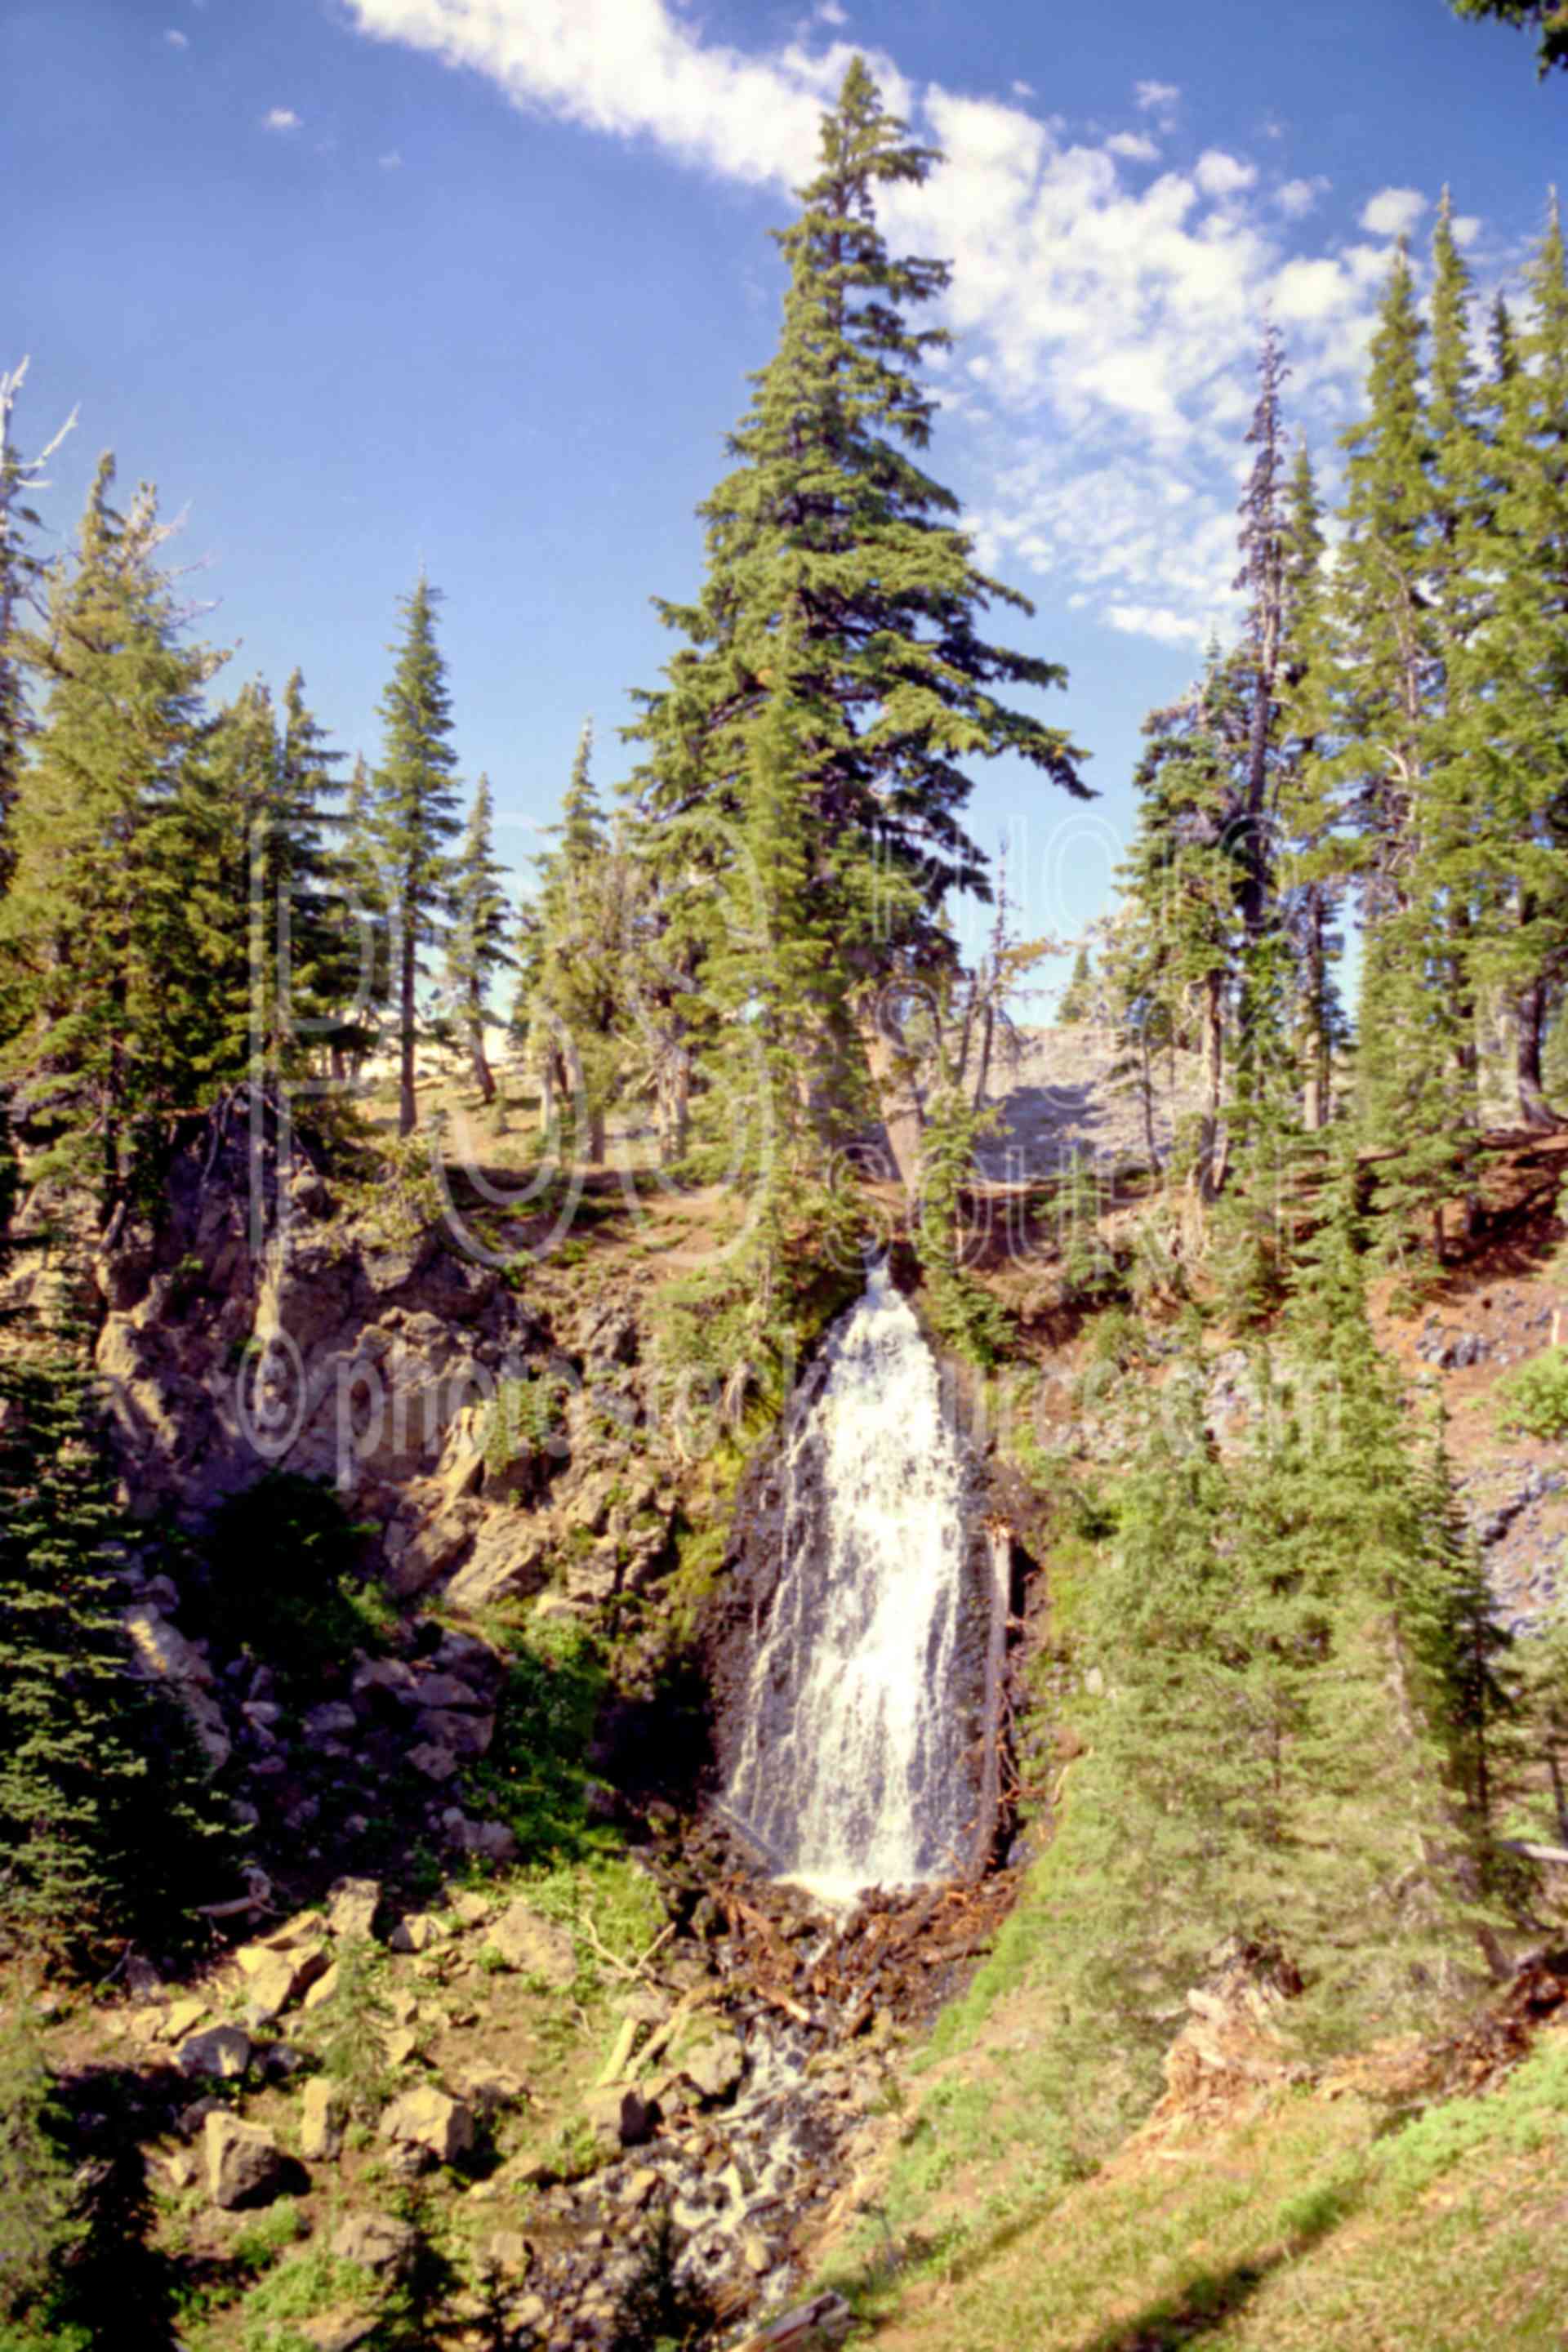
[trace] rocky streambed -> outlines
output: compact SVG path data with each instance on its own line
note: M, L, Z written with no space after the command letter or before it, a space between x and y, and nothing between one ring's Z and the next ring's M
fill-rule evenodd
M1016 1874L1001 1872L974 1886L873 1894L829 1914L795 1889L731 1874L715 1875L691 1908L689 1929L644 1980L626 1988L616 2049L584 2109L600 2159L584 2177L566 2181L525 2165L471 2192L497 2196L531 2174L525 2229L535 2256L518 2316L551 2351L625 2343L623 2318L657 2274L689 2312L703 2314L720 2343L784 2308L808 2287L817 2249L865 2195L900 2125L906 2052L939 2006L957 1991L1012 1902Z

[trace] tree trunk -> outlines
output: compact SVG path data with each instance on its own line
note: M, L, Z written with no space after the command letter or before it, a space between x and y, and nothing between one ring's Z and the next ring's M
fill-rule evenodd
M537 1120L541 1135L548 1135L553 1122L555 1088L555 1052L551 1048L546 1051L539 1069L540 1096Z
M605 1156L605 1114L603 1107L595 1102L585 1113L586 1158L591 1166L602 1163Z
M416 954L412 909L404 908L404 935L401 944L399 1019L399 1136L405 1139L415 1131L418 1120L415 1079Z
M1517 1090L1521 1124L1541 1130L1555 1129L1561 1123L1544 1096L1542 1071L1542 1053L1547 1010L1545 983L1539 977L1514 1000Z
M1198 1164L1195 1174L1197 1191L1204 1201L1216 1198L1225 1180L1226 1149L1220 1134L1220 1113L1224 1071L1223 981L1219 972L1211 973L1205 989L1203 1033L1203 1052L1206 1098L1201 1130Z
M686 1150L689 1111L690 1062L687 1046L679 1044L660 1060L656 1085L656 1109L661 1165L680 1160Z
M496 1093L496 1083L485 1052L482 1022L470 1015L468 1023L468 1038L471 1069L483 1103L487 1107L493 1102Z

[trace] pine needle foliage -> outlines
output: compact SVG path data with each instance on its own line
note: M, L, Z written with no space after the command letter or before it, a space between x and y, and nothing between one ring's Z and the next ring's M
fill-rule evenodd
M10 1355L0 1369L0 1938L69 1964L88 1960L130 1936L162 1952L177 1948L192 1926L190 1907L219 1874L231 1837L183 1715L159 1687L136 1680L116 1609L115 1576L128 1534L119 1515L86 1381L71 1347L57 1344Z

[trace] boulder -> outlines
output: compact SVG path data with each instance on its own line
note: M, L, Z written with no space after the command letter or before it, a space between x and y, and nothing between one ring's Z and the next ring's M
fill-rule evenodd
M419 1677L412 1696L422 1708L439 1710L477 1711L486 1708L486 1701L471 1685L456 1675L437 1672Z
M381 1885L375 1879L348 1876L336 1879L329 1890L326 1926L331 1935L344 1940L371 1937L381 1897Z
M505 1513L480 1532L470 1555L447 1587L446 1600L455 1609L474 1613L509 1598L527 1598L540 1591L549 1580L546 1539L540 1531Z
M318 2352L353 2352L353 2348L374 2334L383 2322L379 2312L342 2305L313 2317L290 2323L291 2331L296 2332Z
M434 1708L421 1711L415 1719L423 1741L443 1748L457 1758L473 1759L483 1756L490 1747L495 1727L494 1714L458 1712Z
M252 2057L252 2044L248 2034L237 2025L222 2023L186 2035L176 2049L176 2062L182 2073L190 2075L206 2075L226 2080L237 2079L245 2074Z
M517 2105L527 2097L527 2087L522 2079L503 2066L480 2061L465 2069L457 2079L463 2097L478 2117L488 2119L510 2106Z
M269 2132L239 2119L225 2108L207 2114L204 2126L207 2189L211 2201L225 2210L267 2201L282 2188L288 2161Z
M455 1776L458 1769L458 1759L448 1748L426 1740L409 1751L408 1760L411 1766L426 1777L438 1783L444 1783Z
M344 2096L335 2084L321 2077L313 2078L305 2085L300 2130L300 2154L308 2160L331 2160L340 2154L347 2118Z
M332 2256L373 2271L401 2268L414 2253L417 2243L416 2231L407 2223L392 2216L376 2212L350 2213L340 2222L330 2242Z
M234 1956L244 1978L247 2012L255 2021L270 2022L298 1997L326 1973L331 1960L324 1942L279 1951L260 1944L243 1947Z
M447 1932L441 1922L431 1915L413 1914L403 1918L393 1930L388 1939L389 1949L407 1954L420 1953L445 1938Z
M304 1994L301 2007L307 2013L323 2005L335 1995L341 1978L340 1966L334 1961Z
M516 1834L500 1822L473 1822L458 1807L449 1808L443 1813L442 1822L448 1841L462 1851L501 1864L515 1860L519 1851ZM479 1897L479 1919L488 1916L489 1906Z
M176 2044L189 2035L207 2014L206 2004L198 1999L188 1998L173 2003L163 2024L161 2039Z
M518 2231L501 2230L491 2232L484 2241L481 2250L481 2260L488 2268L508 2276L522 2276L531 2265L532 2250L527 2239Z
M721 2031L679 2054L679 2070L691 2082L706 2100L718 2101L729 2095L737 2086L744 2068L744 2053L741 2042L734 2034Z
M304 1738L314 1747L329 1742L352 1738L358 1729L358 1719L353 1706L342 1701L329 1701L310 1709L301 1720Z
M641 2145L651 2135L652 2112L636 2090L618 2086L590 2091L584 2099L583 2115L601 2147L613 2150Z
M384 2114L380 2127L382 2137L391 2142L426 2149L441 2163L449 2163L472 2147L474 2139L473 2116L466 2105L431 2084L403 2094Z
M571 1933L558 1923L542 1916L521 1898L512 1903L489 1927L487 1941L510 1968L541 1979L553 1990L563 1990L571 1986L578 1973L575 1948Z

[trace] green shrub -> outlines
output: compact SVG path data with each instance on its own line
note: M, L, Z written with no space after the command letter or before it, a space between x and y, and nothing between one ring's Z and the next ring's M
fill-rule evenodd
M396 1613L380 1584L363 1573L368 1528L352 1522L331 1486L294 1474L271 1472L220 1508L203 1547L206 1562L205 1588L196 1601L204 1630L224 1654L247 1649L267 1659L284 1691L313 1687L321 1664L345 1661L356 1648L382 1648L396 1623Z
M36 2039L25 2019L13 2013L0 2022L0 2321L43 2320L58 2283L62 2259L79 2234L71 2164L61 2145L49 2074Z
M489 1753L470 1769L469 1786L517 1836L522 1861L534 1862L591 1852L619 1841L590 1822L586 1801L591 1775L585 1758L608 1679L604 1663L589 1634L574 1623L531 1624L510 1634L508 1675Z
M330 2007L330 2026L321 2045L322 2072L340 2088L351 2116L372 2120L384 2103L391 2084L384 2041L393 2015L382 1986L385 1958L369 1937L354 1937L343 1944L338 1958L339 1977Z
M1498 1383L1495 1392L1498 1424L1500 1431L1521 1431L1539 1439L1551 1440L1568 1436L1568 1349L1552 1346L1509 1370Z

